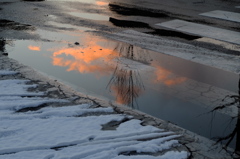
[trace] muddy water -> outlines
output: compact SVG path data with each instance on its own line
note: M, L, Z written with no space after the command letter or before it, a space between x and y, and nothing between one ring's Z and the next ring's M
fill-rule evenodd
M9 41L6 49L10 57L19 61L51 76L71 86L78 91L137 109L159 118L169 121L196 133L209 138L219 137L223 137L231 133L237 125L237 120L231 120L233 116L237 116L236 112L229 109L226 111L217 111L213 113L209 112L214 109L214 107L223 105L231 102L230 98L223 99L229 95L237 95L238 89L239 76L235 74L214 68L205 66L178 58L147 50L131 45L122 42L112 41L85 32L88 28L80 28L79 31L71 32L50 32L39 30L35 31L47 40L46 42L25 40ZM236 144L236 135L231 145L233 148Z

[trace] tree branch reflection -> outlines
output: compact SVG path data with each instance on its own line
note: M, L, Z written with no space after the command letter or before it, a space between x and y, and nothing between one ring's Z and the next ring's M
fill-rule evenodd
M133 68L129 67L126 63L125 65L120 62L120 63L116 65L115 71L113 73L112 77L107 86L114 94L116 97L116 102L122 104L127 105L133 108L134 108L138 107L137 100L137 99L143 91L144 89L144 85L141 79L141 76L137 67ZM143 58L138 55L134 52L134 48L133 45L119 45L113 50L119 50L120 56L134 61L141 61L145 60L145 64L147 58Z
M117 103L128 105L132 107L136 107L137 105L137 100L136 100L139 96L144 88L144 86L141 80L141 77L138 71L139 70L132 70L122 69L121 67L117 66L110 81L109 82L107 87L111 89L114 93L116 96L116 102L119 102Z

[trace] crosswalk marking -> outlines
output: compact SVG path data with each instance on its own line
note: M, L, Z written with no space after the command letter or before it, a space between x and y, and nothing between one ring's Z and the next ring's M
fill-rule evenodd
M214 10L216 11L212 11L204 13L198 14L200 15L210 17L221 19L235 22L240 22L240 13L231 12L218 10Z
M165 22L156 24L156 25L175 30L200 36L204 37L208 37L214 39L229 42L235 44L240 44L240 32L231 31L229 30L212 27L205 25L189 22L181 20L173 20L171 21Z

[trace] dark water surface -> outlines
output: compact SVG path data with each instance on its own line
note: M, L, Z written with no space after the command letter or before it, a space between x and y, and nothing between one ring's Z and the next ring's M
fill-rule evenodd
M216 106L220 106L232 101L228 100L222 101L227 95L238 95L238 88L239 76L235 74L211 67L206 66L178 58L147 50L135 46L120 42L109 40L83 32L87 28L82 28L77 32L60 32L56 33L39 30L37 32L45 38L51 40L46 42L25 40L10 41L6 48L11 58L15 59L63 82L81 92L131 107L159 118L171 122L196 133L209 138L219 137L223 137L231 133L236 127L238 123L236 119L232 120L231 116L237 116L236 112L221 112L210 113ZM236 146L236 136L231 143L231 147ZM63 39L58 41L55 39Z

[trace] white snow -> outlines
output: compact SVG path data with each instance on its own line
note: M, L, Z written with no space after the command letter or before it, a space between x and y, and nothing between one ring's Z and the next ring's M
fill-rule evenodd
M24 108L32 107L36 107L46 103L59 102L68 102L65 100L54 99L42 98L33 98L14 96L1 96L0 94L0 102L1 100L0 106L0 110L5 110L7 109L17 111Z
M18 73L14 71L12 71L4 70L0 70L0 75L13 75Z
M0 83L1 93L0 91L0 96L40 96L44 94L40 92L30 92L26 91L30 88L33 88L37 86L35 85L29 85L25 84L30 81L29 80L13 79L9 80L1 80Z
M23 80L15 79L13 80L0 80L0 90L3 90L0 94L0 159L63 159L122 159L142 159L140 158L149 159L161 158L172 159L184 159L188 157L188 152L184 151L173 151L171 148L181 146L176 138L182 137L172 132L165 132L164 130L151 126L142 126L140 120L134 119L130 116L114 113L113 108L104 107L96 108L91 108L91 104L87 103L78 105L58 106L56 103L68 103L69 101L61 99L53 99L40 97L45 93L39 92L29 92L27 89L38 85L27 85L28 80ZM15 111L25 108L29 108L36 107L45 103L55 103L55 105L50 107L45 107L36 111L20 112ZM102 130L103 125L113 121L119 121L120 125L116 125L116 129L106 130ZM149 154L157 152L163 152L163 156L153 156ZM12 72L2 70L2 74L10 75ZM127 119L126 122L120 122ZM134 154L129 156L130 153Z

